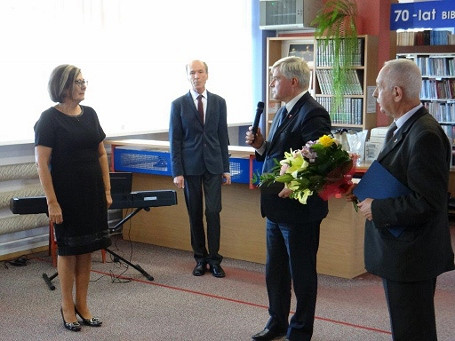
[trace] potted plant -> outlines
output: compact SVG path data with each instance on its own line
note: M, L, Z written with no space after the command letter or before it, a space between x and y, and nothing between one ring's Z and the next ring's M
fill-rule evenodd
M315 37L319 39L319 48L331 49L330 53L333 69L333 80L334 102L331 107L335 112L342 102L348 86L345 71L353 66L354 57L358 52L358 31L356 23L356 19L358 14L356 0L328 0L318 12L313 21L311 26L315 26Z

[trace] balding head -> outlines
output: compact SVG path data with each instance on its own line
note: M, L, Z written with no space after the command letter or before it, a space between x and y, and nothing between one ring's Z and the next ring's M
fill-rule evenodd
M414 61L402 58L386 61L381 72L384 72L384 79L387 84L391 86L398 86L403 89L403 93L405 100L413 101L418 100L420 101L420 93L422 85L422 76L419 68Z

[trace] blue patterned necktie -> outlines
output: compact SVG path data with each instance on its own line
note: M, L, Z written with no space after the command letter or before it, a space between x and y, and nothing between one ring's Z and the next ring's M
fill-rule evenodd
M397 127L395 122L393 122L388 128L386 132L386 133L383 145L382 144L381 152L384 150L387 144L392 138L394 135L395 130L396 132Z
M287 117L288 113L287 109L286 108L285 106L284 109L281 113L280 115L279 124L278 126L281 126L285 121Z
M389 127L386 133L385 139L385 143L386 143L391 140L393 136L395 131L396 131L397 127L395 122L393 122Z

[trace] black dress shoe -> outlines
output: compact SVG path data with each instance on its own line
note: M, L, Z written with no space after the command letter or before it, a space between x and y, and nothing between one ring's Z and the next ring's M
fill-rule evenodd
M75 309L75 313L82 319L84 325L90 326L93 327L98 327L102 325L102 321L99 318L93 317L89 319L84 318L78 311L79 310Z
M205 262L198 262L194 269L193 270L192 274L195 276L200 276L204 275L207 269L206 264Z
M210 265L210 271L214 277L221 278L225 277L225 273L221 266L218 264L214 265Z
M266 341L273 340L276 338L285 336L287 332L287 329L282 330L277 328L268 329L267 326L265 329L258 333L252 336L252 339L258 341Z
M79 332L81 330L81 326L78 321L74 322L67 322L65 321L62 308L61 309L61 315L63 320L63 324L65 328L71 331L75 332Z

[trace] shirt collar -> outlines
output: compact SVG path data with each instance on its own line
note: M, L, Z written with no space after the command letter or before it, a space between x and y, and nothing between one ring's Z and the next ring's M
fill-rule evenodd
M199 93L195 91L193 90L195 89L190 89L190 92L194 101L196 101L198 96L199 96ZM205 91L201 94L206 100L207 98L207 90L204 90Z
M308 90L306 90L302 92L285 104L286 109L288 113L290 113L294 106L307 91Z
M397 130L401 128L408 119L413 115L423 106L421 102L419 105L413 108L409 111L394 121L397 127Z

